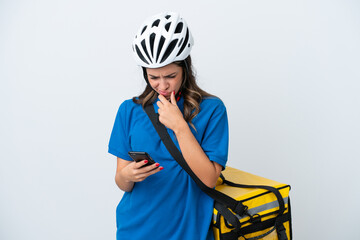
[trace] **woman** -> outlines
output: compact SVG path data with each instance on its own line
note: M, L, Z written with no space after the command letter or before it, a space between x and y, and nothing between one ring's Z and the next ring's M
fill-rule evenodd
M213 205L213 200L202 191L191 178L171 156L162 142L150 120L142 108L149 104L153 104L156 111L159 115L159 121L165 125L172 139L183 155L186 161L196 175L209 187L214 187L222 169L226 166L228 148L228 126L226 110L221 100L205 92L198 87L193 74L190 53L193 43L193 39L185 21L177 13L165 13L151 17L140 29L134 40L133 47L135 59L142 68L147 85L143 93L139 96L123 102L120 107L117 114L109 143L109 152L117 157L117 167L115 180L119 188L125 192L117 208L117 239L141 240L145 239L174 240L183 239L188 240L207 239L213 239L211 224ZM149 166L143 167L148 161L135 162L128 156L128 151L141 151L146 152L157 162Z

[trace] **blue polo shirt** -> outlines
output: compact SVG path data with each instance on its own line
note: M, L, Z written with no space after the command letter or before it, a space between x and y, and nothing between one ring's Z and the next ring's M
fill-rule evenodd
M132 161L127 152L132 151L146 151L153 159L164 167L162 171L150 176L142 182L136 182L131 192L125 192L116 210L117 240L142 240L146 239L159 240L209 240L214 239L211 224L213 209L213 199L206 195L172 157L165 147L148 117L140 105L135 103L131 100L126 100L120 106L116 117L109 144L109 153L125 160ZM225 167L228 153L228 123L226 109L222 101L215 97L207 97L200 103L200 112L192 121L196 129L190 128L195 137L210 160L216 162ZM174 133L171 129L167 129L176 146L180 149ZM179 109L183 112L183 97L178 102ZM154 103L155 112L159 107Z

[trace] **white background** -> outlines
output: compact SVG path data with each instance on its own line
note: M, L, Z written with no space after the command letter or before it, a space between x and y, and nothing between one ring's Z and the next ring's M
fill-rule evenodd
M145 86L140 70L133 61L131 49L132 38L145 18L166 10L177 11L186 19L193 33L195 44L192 54L200 86L221 98L227 106L230 128L229 165L292 185L291 196L293 212L294 239L360 239L358 224L360 195L359 191L360 129L360 57L360 1L333 0L323 1L156 1L122 1L108 0L96 1L66 0L38 1L0 0L0 147L0 240L63 240L82 239L86 240L115 239L115 208L123 193L114 184L116 158L107 153L107 145L117 109L122 101L140 93Z

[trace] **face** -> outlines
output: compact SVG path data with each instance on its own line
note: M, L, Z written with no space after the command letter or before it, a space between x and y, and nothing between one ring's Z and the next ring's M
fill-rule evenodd
M173 63L160 68L147 68L147 74L149 82L152 88L159 94L163 95L165 98L170 99L171 94L174 90L176 95L182 85L183 73L182 67L179 66L174 63Z

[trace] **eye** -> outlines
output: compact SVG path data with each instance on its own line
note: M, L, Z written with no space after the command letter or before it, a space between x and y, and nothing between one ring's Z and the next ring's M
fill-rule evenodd
M152 80L157 80L159 77L152 76L148 77Z
M168 76L166 77L172 79L176 77L176 75L170 75L172 76Z

